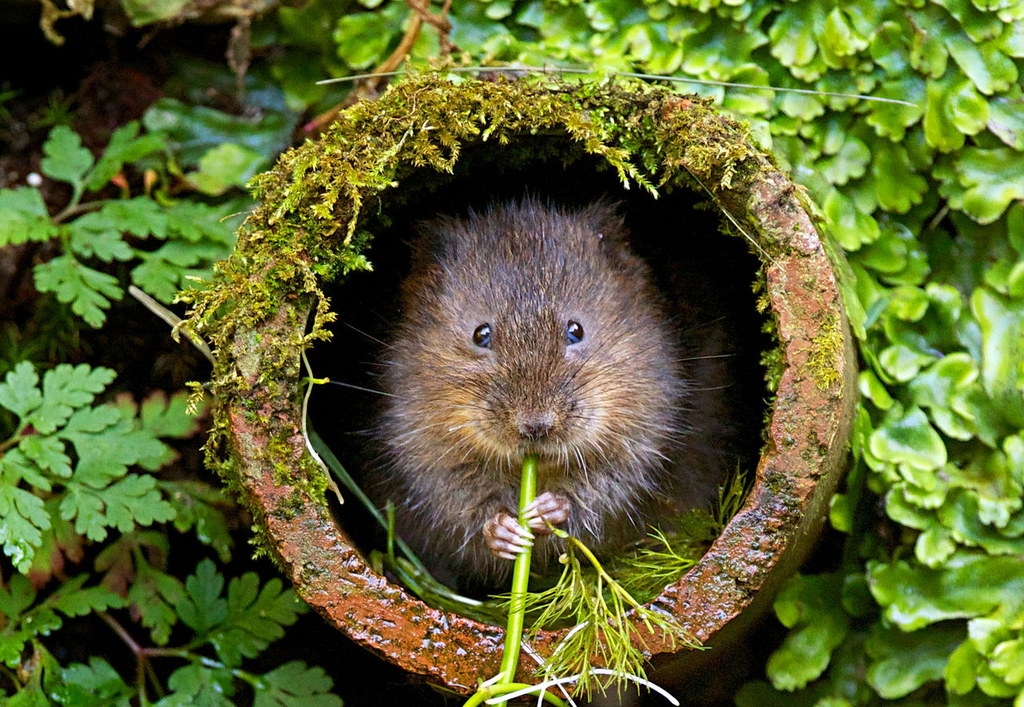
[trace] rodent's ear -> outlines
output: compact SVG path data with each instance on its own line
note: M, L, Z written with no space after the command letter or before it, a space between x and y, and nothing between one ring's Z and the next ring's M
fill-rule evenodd
M448 216L439 216L434 218L417 222L413 227L414 236L409 243L411 251L410 264L413 273L426 268L431 264L439 262L444 241L442 234L451 231L458 220Z
M606 243L611 247L623 246L627 242L629 233L621 213L622 207L622 202L612 201L606 198L601 198L584 208L580 213L580 220L599 237L601 241Z
M413 308L410 306L423 304L425 298L436 296L442 291L444 275L443 268L435 262L423 261L414 266L408 277L401 282L401 298L405 308Z
M441 262L445 259L446 239L443 234L450 233L463 222L451 216L439 216L434 218L418 222L413 226L414 236L408 244L410 248L410 264L409 275L402 283L402 295L404 299L421 299L425 292L437 293L440 289L444 278L444 269Z

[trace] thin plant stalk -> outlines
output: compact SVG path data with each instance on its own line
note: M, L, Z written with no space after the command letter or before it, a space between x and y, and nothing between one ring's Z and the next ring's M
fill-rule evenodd
M518 664L525 623L526 601L532 552L532 547L518 554L514 562L510 602L506 627L506 634L502 660L497 679L490 688L513 684ZM537 454L529 454L524 457L522 468L517 519L521 526L526 527L525 510L536 496ZM501 701L498 707L504 707L508 703Z

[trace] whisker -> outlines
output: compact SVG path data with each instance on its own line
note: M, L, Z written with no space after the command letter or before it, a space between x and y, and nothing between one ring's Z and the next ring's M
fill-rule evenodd
M678 362L702 360L732 358L737 354L731 353L721 353L719 354L714 354L698 355L673 359Z
M339 381L329 380L327 383L361 391L388 397L401 398L401 396L386 392Z
M393 348L393 344L385 341L361 329L346 321L340 322L345 326L368 339L378 344L387 349Z

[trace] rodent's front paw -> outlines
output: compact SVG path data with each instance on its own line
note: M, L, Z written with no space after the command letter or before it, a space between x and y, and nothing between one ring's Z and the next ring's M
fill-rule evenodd
M568 519L571 506L569 500L563 495L550 492L545 492L538 496L526 507L524 516L528 526L532 530L541 534L549 534L551 531L548 524L555 526L560 525Z
M534 535L531 530L539 534L551 534L550 525L560 525L568 519L571 504L565 496L549 492L544 492L527 505L524 515L528 528L521 526L515 517L505 512L499 512L484 523L483 532L488 548L497 557L514 561L515 557L533 545Z
M485 522L483 529L483 534L488 547L492 554L499 558L513 560L520 554L532 546L534 535L527 529L520 525L515 517L503 512L499 512Z

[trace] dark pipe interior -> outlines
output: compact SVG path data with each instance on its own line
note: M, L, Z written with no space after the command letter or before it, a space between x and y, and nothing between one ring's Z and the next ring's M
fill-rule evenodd
M367 253L375 270L356 273L329 291L338 320L333 326L334 340L315 348L309 356L316 376L373 390L380 389L376 380L390 327L396 321L398 285L408 269L408 241L414 223L440 213L462 214L469 208L481 209L491 202L515 199L528 192L567 205L581 205L603 197L619 202L630 230L632 250L647 260L681 330L697 332L708 322L721 322L728 335L722 374L728 381L735 434L723 443L735 447L740 469L753 473L762 443L761 430L766 410L764 376L759 357L772 343L762 331L763 317L756 312L753 285L759 264L745 239L721 234L721 212L707 205L706 197L681 187L655 197L637 185L625 190L616 173L599 158L580 156L567 140L549 137L530 137L514 149L485 144L464 151L452 176L412 170L392 189L382 194L379 204L364 204L365 226L376 235ZM365 432L381 396L335 384L316 388L310 407L312 423L345 466L358 480L373 472L376 454ZM352 500L339 509L340 521L359 547L370 548L379 544L375 522Z

